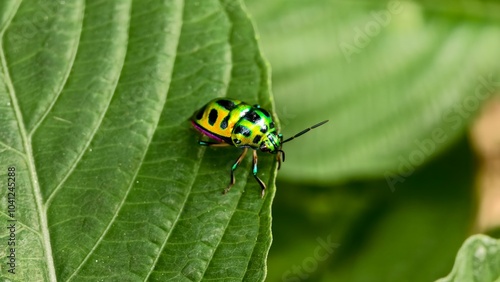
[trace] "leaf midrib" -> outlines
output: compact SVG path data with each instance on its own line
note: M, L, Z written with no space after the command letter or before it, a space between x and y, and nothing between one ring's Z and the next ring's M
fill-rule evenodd
M3 47L3 37L7 28L11 23L21 4L20 2L13 8L11 14L6 22L4 27L0 32L0 59L4 73L4 79L11 101L11 105L13 109L19 130L25 152L25 159L28 165L29 175L35 199L36 206L38 211L40 228L42 237L41 240L44 248L48 277L50 281L56 281L56 275L48 226L47 218L43 208L42 194L40 188L38 178L36 171L30 137L27 133L22 115L15 91L13 83L8 70L7 63Z

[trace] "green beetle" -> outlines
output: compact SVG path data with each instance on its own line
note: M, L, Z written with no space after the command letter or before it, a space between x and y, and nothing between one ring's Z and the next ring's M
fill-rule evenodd
M283 144L307 132L312 129L325 124L328 120L323 121L308 128L285 140L283 140L282 134L278 133L271 116L269 112L258 105L252 106L239 100L228 98L218 98L209 102L195 113L192 118L191 122L195 129L217 142L204 141L200 140L198 144L206 146L233 146L244 149L231 168L231 180L229 185L223 192L225 195L235 183L234 171L241 162L249 148L253 149L253 175L261 187L261 196L264 196L266 185L257 175L258 170L257 165L257 150L277 155L278 169L281 165L281 160L285 161L285 155L282 149Z

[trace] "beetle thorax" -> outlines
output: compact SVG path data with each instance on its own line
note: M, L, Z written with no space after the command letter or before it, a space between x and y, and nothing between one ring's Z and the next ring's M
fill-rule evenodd
M254 106L246 112L242 114L234 125L231 135L231 140L234 146L239 147L249 147L257 150L259 149L268 152L274 152L279 149L280 143L280 139L278 135L276 135L276 128L269 112L257 106Z

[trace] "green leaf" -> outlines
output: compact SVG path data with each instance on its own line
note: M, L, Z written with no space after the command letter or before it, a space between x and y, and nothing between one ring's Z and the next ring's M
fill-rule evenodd
M0 169L2 188L7 186L7 166L16 167L16 275L8 273L3 259L1 280L36 281L156 280L197 281L202 279L262 281L266 274L266 259L271 240L270 227L270 206L274 195L275 161L271 155L259 158L259 175L269 187L265 199L260 199L260 189L250 172L251 159L246 158L236 173L236 184L226 196L221 193L228 184L230 167L241 151L234 148L216 149L197 146L199 135L188 122L192 113L212 98L229 96L272 109L268 70L261 56L252 24L240 2L227 0L123 1L11 1L0 1L0 60ZM0 216L5 224L9 220L7 194L3 189L0 205ZM4 227L0 234L2 240L1 257L6 258L8 231Z
M437 280L438 282L457 281L500 281L500 240L489 237L485 235L473 235L464 242L457 255L454 267L450 274L447 277Z
M324 119L330 119L330 123L284 146L288 159L279 176L288 181L317 182L323 184L359 177L378 177L407 174L404 167L416 168L443 151L460 138L482 103L500 89L500 36L499 2L465 1L462 6L450 1L446 4L409 1L340 1L277 0L270 2L266 0L246 0L262 35L263 48L273 67L273 85L277 111L280 117L285 137Z

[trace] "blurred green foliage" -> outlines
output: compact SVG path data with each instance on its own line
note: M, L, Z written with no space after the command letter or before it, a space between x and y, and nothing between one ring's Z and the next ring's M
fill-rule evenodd
M270 251L268 281L431 281L445 276L451 271L456 253L472 230L476 206L474 195L475 160L465 133L481 106L500 89L500 22L498 2L472 1L451 2L367 1L247 0L246 4L256 23L264 53L272 65L274 99L285 137L327 117L332 122L286 145L287 159L278 175L277 192L273 212L273 245ZM320 246L329 239L336 249L331 254Z
M300 266L309 277L304 281L430 281L444 276L451 270L456 252L470 230L474 207L471 186L473 182L473 161L467 144L464 140L447 154L417 172L401 185L392 194L384 180L362 181L353 181L342 185L318 186L304 184L298 185L283 181L277 183L278 190L273 209L273 232L274 240L270 252L268 281L288 281L284 278L297 277L294 266ZM332 241L338 245L333 254L324 260L318 260L317 269L310 273L306 271L308 258L314 256L318 238L325 239L332 235ZM284 276L287 271L291 271L290 275Z

